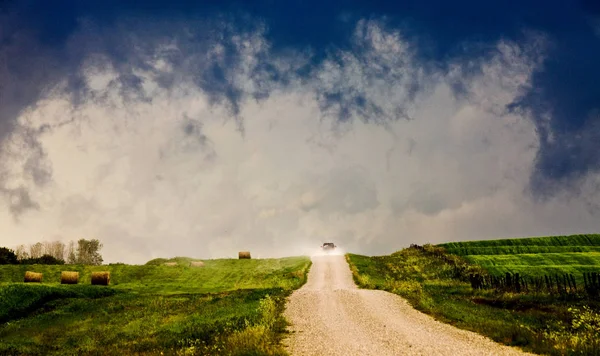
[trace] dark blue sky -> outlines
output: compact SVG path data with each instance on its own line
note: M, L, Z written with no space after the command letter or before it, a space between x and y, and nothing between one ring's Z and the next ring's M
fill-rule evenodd
M558 183L563 186L576 185L578 177L600 170L600 19L600 1L593 0L467 1L451 2L443 0L413 1L199 1L61 1L0 1L0 53L4 53L6 67L12 78L0 86L0 140L12 128L11 123L21 110L34 102L44 87L71 72L70 68L77 65L78 58L65 48L69 39L79 28L81 19L86 19L99 28L112 28L122 19L134 19L151 24L170 19L202 21L220 15L234 21L239 28L252 25L258 20L268 24L267 36L276 51L288 48L311 48L316 54L313 61L318 62L328 50L350 46L349 39L357 20L363 18L386 18L390 27L401 29L402 33L417 44L418 56L442 70L450 57L482 54L465 52L460 45L467 41L480 43L479 51L503 38L521 42L524 30L539 31L547 35L552 44L542 71L535 73L532 90L506 109L530 111L539 128L541 145L532 179L533 191L544 197ZM226 87L215 86L215 90L235 99L237 94ZM119 48L109 48L115 58L119 58Z

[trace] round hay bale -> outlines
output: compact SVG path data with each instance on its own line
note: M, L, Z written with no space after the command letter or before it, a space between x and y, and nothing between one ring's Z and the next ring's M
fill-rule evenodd
M204 266L204 262L200 261L193 261L190 263L190 267L202 267Z
M73 271L62 271L61 274L61 284L77 284L78 282L79 276L79 272Z
M110 272L106 271L102 271L104 272L92 272L91 279L91 284L94 285L109 285L110 279Z
M251 259L251 255L249 251L240 251L239 254L239 259Z
M167 262L163 264L166 266L177 266L177 262Z
M37 283L41 283L42 281L43 274L30 271L26 271L24 279L25 284L26 283L32 283L30 282Z

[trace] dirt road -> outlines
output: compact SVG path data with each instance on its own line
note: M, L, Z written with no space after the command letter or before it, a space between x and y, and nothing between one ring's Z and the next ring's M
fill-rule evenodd
M519 350L500 345L480 335L453 327L436 321L432 318L415 310L403 299L396 295L382 291L358 289L352 279L351 273L344 256L315 256L308 277L308 283L291 295L284 315L292 324L290 330L293 334L283 342L292 355L381 355L525 355Z

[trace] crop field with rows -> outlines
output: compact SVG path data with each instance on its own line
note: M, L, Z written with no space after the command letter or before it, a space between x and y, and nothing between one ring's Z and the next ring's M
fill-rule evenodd
M448 253L459 255L471 262L480 265L490 273L496 275L500 275L508 272L531 276L555 275L572 274L580 281L583 277L583 273L600 272L600 234L592 235L579 235L490 240L455 242L437 245L446 249Z

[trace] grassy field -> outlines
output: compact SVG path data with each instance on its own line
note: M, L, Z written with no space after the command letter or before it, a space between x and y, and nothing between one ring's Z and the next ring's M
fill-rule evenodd
M593 246L600 247L600 234L589 234L585 235L553 236L523 238L501 239L489 240L467 241L444 243L436 246L444 247L450 253L460 254L451 250L453 249L470 248L480 248L516 246L554 247L561 246L572 248L578 246Z
M12 265L0 266L0 283L13 282L22 282L25 271L30 271L43 273L43 282L48 283L60 283L60 271L78 271L80 275L80 284L90 284L91 271L111 271L111 287L120 290L127 290L139 293L159 293L163 295L167 294L220 292L239 289L247 289L271 287L291 288L298 283L300 277L293 274L299 264L308 260L304 258L262 259L239 260L235 259L224 259L206 260L203 267L190 267L188 259L178 258L164 261L168 262L173 261L182 263L175 266L166 266L153 260L144 265L117 265L95 266L71 265Z
M0 266L0 355L89 355L93 354L112 355L132 354L145 355L274 355L285 354L279 342L286 325L281 315L286 295L305 282L310 260L304 257L256 260L206 260L204 267L189 267L188 262L178 266L163 266L161 261L152 261L143 266L116 265L104 266ZM109 270L111 274L111 286L89 286L91 271ZM80 271L80 285L59 285L60 270ZM44 273L44 284L34 285L21 283L25 269Z
M479 265L485 268L490 274L501 275L507 272L530 276L573 274L578 280L582 280L583 272L600 272L600 252L586 253L572 253L550 253L528 254L502 255L469 255L464 257L471 262Z
M350 254L346 255L355 280L360 287L365 288L386 290L403 296L416 308L444 322L485 335L498 342L508 345L521 347L526 350L537 353L558 355L573 354L600 355L600 341L597 337L600 332L600 303L572 296L562 300L547 294L529 295L513 293L501 293L491 290L473 290L468 280L468 274L482 272L482 267L471 263L459 256L447 254L442 258L431 252L437 249L439 255L440 249L433 246L426 246L426 251L408 248L388 256L378 256L372 257Z
M509 272L528 276L559 275L569 273L574 275L577 280L582 281L584 272L600 272L600 235L573 235L571 236L562 236L527 238L456 242L438 245L450 253L462 256L469 261L486 269L490 274L499 275Z

